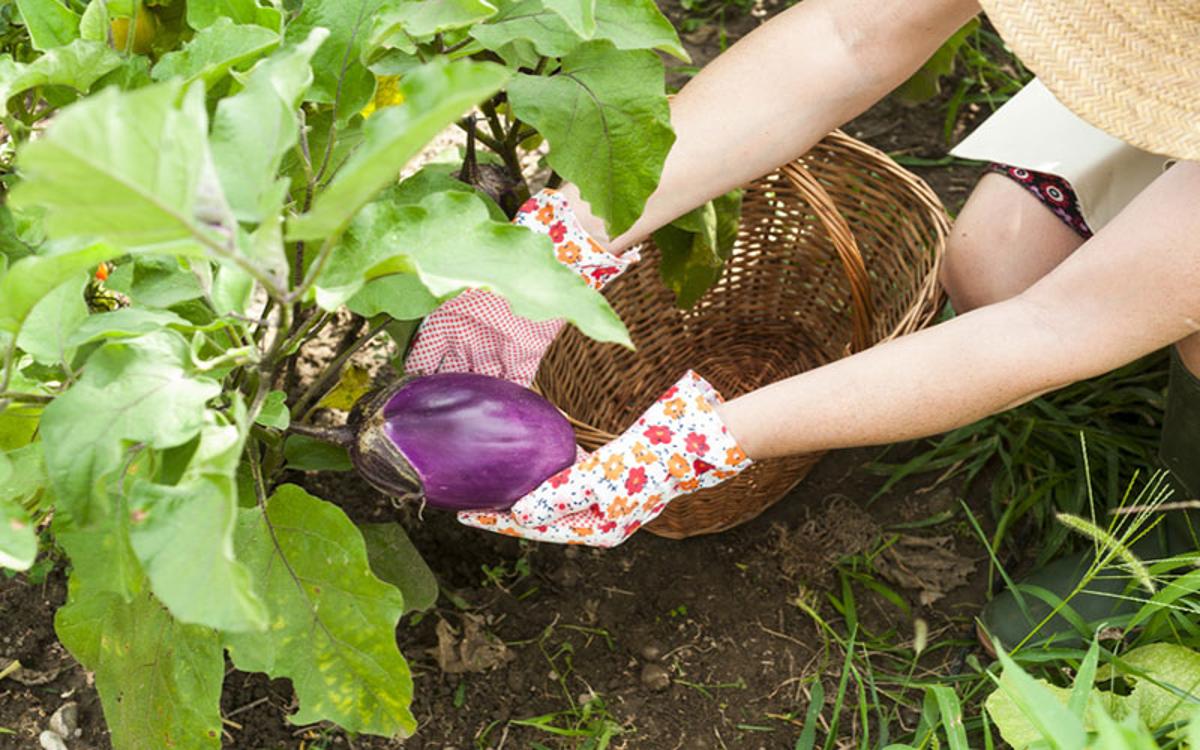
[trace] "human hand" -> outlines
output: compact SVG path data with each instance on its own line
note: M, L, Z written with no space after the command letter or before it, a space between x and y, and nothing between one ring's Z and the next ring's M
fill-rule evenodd
M563 325L563 320L533 321L513 314L506 300L483 290L471 289L444 303L423 321L406 359L406 371L414 376L444 372L469 372L507 379L527 387L531 384L544 354ZM584 231L563 195L553 190L544 190L524 203L512 223L551 237L557 260L575 270L592 288L599 289L616 277L638 258L636 251L630 251L619 257L608 253Z
M746 469L752 463L722 422L716 408L721 401L720 393L696 373L689 371L623 434L552 477L515 504L509 512L463 512L457 517L466 525L532 540L611 547L621 543L640 527L662 513L670 501L688 493L714 486Z

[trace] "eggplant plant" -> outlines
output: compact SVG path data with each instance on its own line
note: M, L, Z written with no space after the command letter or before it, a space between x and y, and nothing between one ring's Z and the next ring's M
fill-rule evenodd
M555 260L548 240L507 222L515 206L534 188L522 154L545 143L550 178L574 181L614 234L630 225L653 189L672 139L660 52L684 56L672 27L649 0L20 0L0 12L0 190L0 565L18 571L49 555L69 569L69 599L54 618L60 640L95 677L114 748L219 748L222 728L219 706L226 655L237 668L290 679L298 698L293 723L332 721L352 732L404 737L413 731L412 680L393 633L403 613L430 605L428 570L417 564L381 579L379 542L403 544L400 528L364 535L337 506L281 479L287 469L347 468L346 456L317 451L304 435L353 353L384 335L403 345L418 319L465 288L484 288L506 297L515 312L533 319L564 318L597 340L629 346L628 332L601 296ZM352 320L323 372L302 382L297 365L299 349L336 319ZM448 126L468 130L468 149L452 163L434 162L401 180L405 166ZM397 442L428 495L438 475ZM521 428L551 435L546 421ZM560 428L554 444L560 452L569 441ZM420 423L403 439L420 443Z

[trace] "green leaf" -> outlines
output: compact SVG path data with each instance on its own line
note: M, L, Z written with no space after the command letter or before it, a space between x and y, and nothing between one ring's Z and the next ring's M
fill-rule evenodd
M207 215L212 196L220 194L220 187L204 180L208 160L207 125L202 88L194 85L185 94L182 82L172 81L125 93L110 87L59 112L44 136L27 144L18 159L26 178L11 193L12 205L45 209L44 227L50 237L101 237L127 249L192 241L212 224L227 225L226 217Z
M985 704L988 713L1000 731L1002 738L1017 750L1021 750L1036 741L1043 740L1052 748L1059 750L1082 750L1086 744L1086 726L1082 720L1074 715L1068 707L1070 691L1031 677L1002 650L998 648L998 656L1003 666L1003 672L998 681L999 688L990 695Z
M106 722L115 748L188 748L217 750L221 745L220 695L225 666L217 633L203 627L179 624L148 592L143 593L127 603L114 594L86 590L72 574L69 601L56 614L55 627L61 641L89 671L95 672L95 684L101 698Z
M90 590L109 592L128 602L142 592L144 585L144 573L129 540L128 517L123 499L105 494L106 489L96 493L101 497L89 507L86 523L76 522L64 508L57 509L52 524L52 531L56 544L62 547L71 561L73 571L72 576Z
M300 471L349 471L353 469L353 465L345 448L301 435L288 435L284 447L285 458L289 468Z
M594 33L589 36L582 35L572 28L557 10L547 6L543 0L522 0L507 7L487 23L478 25L471 30L471 36L487 48L498 52L510 50L512 45L529 44L541 55L552 57L565 57L587 40L607 40L620 50L659 50L689 63L690 58L680 42L673 26L652 0L597 0L595 9L596 25ZM554 0L561 6L586 0Z
M43 447L41 442L35 442L11 450L6 453L0 453L0 463L6 462L11 472L8 478L0 478L0 500L13 501L27 508L38 493L43 490L47 482L43 457Z
M43 256L28 256L16 262L0 280L0 329L14 333L18 331L39 302L73 276L96 267L100 263L123 255L123 250L106 244L95 244L79 250L55 255Z
M1200 653L1181 645L1170 643L1153 643L1133 650L1122 656L1123 665L1144 672L1145 677L1126 675L1126 679L1134 680L1135 684L1128 698L1130 708L1138 714L1148 727L1155 729L1174 722L1186 721L1195 710L1200 699Z
M168 311L152 310L131 307L91 315L76 328L66 343L71 347L77 347L84 344L111 338L130 338L157 331L169 327L175 327L181 329L191 329L192 325L186 320L174 313Z
M273 194L282 157L298 142L297 109L301 98L313 79L310 61L328 34L324 29L316 29L299 44L280 50L259 64L245 78L243 91L220 100L213 121L211 137L212 156L219 180L235 216L241 221L257 223L264 219L264 199Z
M188 25L193 29L200 30L212 25L223 18L227 18L238 24L255 24L278 32L281 28L282 16L277 8L260 6L255 0L188 0L186 9Z
M241 68L266 54L279 44L279 33L255 24L236 25L230 18L219 18L215 22L199 31L182 49L164 55L150 73L156 82L179 76L189 82L202 79L209 88L232 70Z
M361 64L360 59L371 21L384 5L384 0L304 0L299 15L288 23L285 33L285 43L291 45L298 44L309 38L311 31L317 28L327 29L330 33L329 39L321 46L312 61L314 81L306 93L306 100L327 104L337 103L337 115L339 122L343 122L361 110L372 97L375 85L374 76Z
M18 570L27 570L33 563L37 554L37 539L35 530L24 509L14 501L0 498L0 566ZM8 459L0 453L0 463L8 464ZM0 483L6 482L0 472Z
M348 309L357 314L367 318L382 314L386 314L397 320L411 320L421 318L434 311L441 303L438 297L432 295L418 277L412 274L398 273L377 278L368 282L345 303Z
M949 746L952 750L969 750L966 731L963 725L963 714L961 705L955 692L951 687L944 685L936 685L925 688L933 694L940 714L942 725L946 733Z
M549 239L512 225L491 220L484 202L467 192L434 193L415 207L373 203L361 212L335 251L317 283L317 302L326 309L335 309L359 291L365 281L397 273L414 273L433 296L444 300L468 288L483 288L506 297L515 314L537 321L564 317L594 339L631 346L627 330L605 300L577 275L556 260Z
M405 104L380 110L364 123L364 143L342 168L327 189L318 197L312 210L290 221L288 227L289 240L312 240L336 235L373 196L389 184L396 181L400 170L431 138L473 106L499 89L508 77L507 71L497 65L471 62L446 63L440 60L422 67L403 77L400 88Z
M241 511L237 532L238 555L263 583L272 628L263 634L228 634L225 640L237 668L290 678L299 700L299 710L288 718L299 725L330 719L349 731L391 736L411 734L416 724L409 709L413 685L407 665L396 646L394 631L404 606L400 592L371 573L362 536L341 510L293 485L283 485L268 500L265 511L255 508Z
M575 183L594 212L605 219L610 237L622 234L641 215L645 202L658 185L666 155L674 141L664 89L663 64L655 53L648 51L619 51L606 41L585 44L563 60L561 73L550 78L520 74L507 87L511 106L518 117L538 129L550 144L548 163L567 180Z
M1089 696L1094 689L1094 685L1099 655L1099 639L1093 639L1088 651L1075 677L1068 700L1068 706L1072 713L1081 718L1085 716Z
M12 403L0 415L0 450L16 450L28 445L33 438L37 429L42 412L41 407L16 403Z
M719 279L733 248L740 220L741 194L740 189L705 204L655 232L652 238L661 252L660 274L664 282L676 294L676 304L683 309L690 308Z
M172 486L136 481L130 491L131 522L130 535L133 548L151 581L153 590L179 621L236 632L265 629L267 623L265 606L254 594L248 571L232 555L232 533L237 503L235 483L232 477L203 476Z
M174 331L163 331L138 338L109 342L92 354L79 381L46 407L41 426L47 469L62 505L82 524L89 522L89 503L96 481L119 468L127 444L138 443L158 449L181 445L195 436L204 425L205 403L221 391L217 382L192 374L188 346L184 338Z
M7 103L12 97L39 86L61 85L70 87L81 93L88 91L96 81L122 64L122 57L104 43L79 39L63 46L52 49L28 64L14 63L8 55L0 57L0 117L8 114Z
M559 15L576 34L585 39L590 39L596 31L597 24L596 20L597 0L543 0L544 6Z
M74 347L69 343L77 327L88 318L89 312L83 294L88 279L81 274L62 284L39 301L25 322L17 339L18 347L32 356L36 361L47 364L69 363Z
M471 191L488 205L489 215L497 221L508 222L509 218L500 207L482 190L458 179L457 175L461 168L461 158L456 157L453 162L437 162L425 165L417 172L379 194L375 201L397 205L416 205L433 193L451 191Z
M368 50L395 48L412 54L417 49L413 39L425 40L437 34L467 27L496 15L497 7L486 0L410 0L389 6L375 17L367 46ZM371 52L367 57L376 57Z
M89 41L103 43L107 48L107 41L110 30L110 18L108 10L108 3L104 0L90 0L81 17L79 29L81 39Z
M427 610L435 605L438 595L438 583L432 571L416 549L402 526L395 522L364 524L359 527L364 539L372 571L382 580L399 588L402 594L406 613Z
M149 578L155 594L179 621L232 632L266 629L267 608L254 592L248 570L234 558L233 536L238 506L236 474L245 439L244 409L238 399L233 421L214 412L208 412L208 423L201 432L199 442L180 480L172 486L140 480L133 483L129 495L131 544Z
M80 16L58 0L16 0L24 24L28 29L33 48L40 51L46 51L69 43L79 37Z
M290 414L286 402L286 393L279 390L272 390L267 395L256 419L256 423L268 427L280 430L286 430L290 423Z

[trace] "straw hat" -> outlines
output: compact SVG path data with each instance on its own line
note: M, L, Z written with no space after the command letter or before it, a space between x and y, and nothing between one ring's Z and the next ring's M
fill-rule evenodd
M1141 149L1176 158L1200 161L1200 0L981 0L981 4L1004 40L1065 106L1097 127Z

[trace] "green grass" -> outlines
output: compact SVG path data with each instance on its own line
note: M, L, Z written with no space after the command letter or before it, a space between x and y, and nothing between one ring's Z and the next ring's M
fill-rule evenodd
M1102 711L1091 704L1128 691L1130 679L1142 680L1173 696L1180 711L1194 710L1200 718L1200 668L1190 675L1171 672L1172 658L1149 668L1125 657L1150 644L1168 644L1178 656L1200 647L1200 586L1199 553L1158 560L1138 559L1130 548L1163 519L1161 506L1170 499L1160 475L1137 478L1110 501L1086 480L1093 469L1081 458L1079 465L1086 502L1079 515L1053 514L1051 523L1096 550L1096 561L1059 608L1085 635L1080 646L1044 646L1041 632L992 662L969 636L971 621L963 617L932 633L922 616L915 616L912 638L892 630L871 633L859 616L864 597L879 594L887 585L872 577L875 552L846 559L839 563L840 590L827 594L825 601L805 591L793 603L812 620L821 636L821 656L814 677L814 698L794 747L809 749L816 747L989 748L1002 746L1000 731L1014 732L1014 724L1045 725L1047 747L1084 748L1073 741L1086 736L1087 748L1183 748L1185 730L1200 740L1200 720L1146 727L1129 703ZM1113 566L1123 570L1142 591L1140 610L1118 621L1086 624L1072 608L1073 599L1099 576L1112 573ZM996 719L983 709L984 700L998 689L1017 713ZM964 511L992 560L1000 564L996 550L965 504ZM1072 694L1070 705L1049 704L1055 688ZM1057 529L1043 528L1043 537L1059 535ZM1037 547L1037 538L1028 537L1028 546ZM1012 581L1002 566L998 574Z

